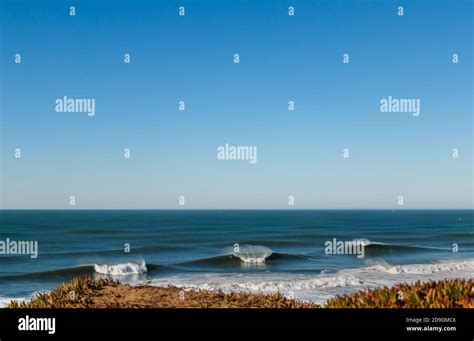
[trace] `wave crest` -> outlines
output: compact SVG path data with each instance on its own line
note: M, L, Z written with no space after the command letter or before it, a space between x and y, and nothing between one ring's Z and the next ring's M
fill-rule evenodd
M233 252L234 257L239 258L242 262L247 263L253 263L260 264L265 263L265 260L272 255L272 250L267 247L259 245L241 245L238 250Z
M103 264L104 265L98 264L94 264L94 271L100 274L107 275L111 275L118 276L122 275L141 274L148 272L146 264L143 260L140 264L134 263L123 263L111 265Z

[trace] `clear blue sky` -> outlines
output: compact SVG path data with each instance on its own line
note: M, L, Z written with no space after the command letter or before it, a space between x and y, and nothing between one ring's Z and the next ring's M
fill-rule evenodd
M286 208L288 195L295 195L296 208L397 208L397 195L405 196L405 208L471 208L473 195L472 1L151 1L0 1L1 37L1 196L3 208L68 208L68 196L76 195L78 208L178 208L177 197L184 194L187 208ZM258 147L258 163L217 160L216 149L227 142L234 145L250 145ZM409 113L380 113L379 101L386 96L421 99L421 115L415 118ZM89 117L84 113L56 113L54 101L63 97L96 99L96 117ZM123 64L123 53L131 53L132 64ZM122 150L131 147L132 157L124 160ZM178 6L186 6L186 17L178 17ZM342 53L350 53L350 64L342 64ZM22 54L22 64L14 64L14 53ZM296 111L287 111L288 100L295 101ZM14 159L14 148L22 149L22 159ZM404 5L405 16L397 17L397 6ZM186 112L178 111L179 100L186 101ZM233 53L240 53L241 64L233 64ZM459 53L459 64L451 64L452 53ZM350 149L350 159L342 158L342 148ZM295 17L288 17L287 8L295 5ZM451 158L452 148L459 148L459 159ZM69 16L70 5L76 5L76 17Z

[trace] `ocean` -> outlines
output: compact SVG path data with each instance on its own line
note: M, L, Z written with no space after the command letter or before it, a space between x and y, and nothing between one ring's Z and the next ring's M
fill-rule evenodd
M0 306L4 306L12 299L25 300L40 292L49 290L77 276L110 277L132 284L145 283L158 286L177 285L186 289L203 289L228 291L277 292L299 299L322 303L333 296L366 288L386 286L399 282L460 277L474 278L474 231L473 210L0 210L0 242L34 241L38 243L37 257L7 253L0 254ZM326 245L335 238L340 241L363 241L364 256L353 254L327 254Z

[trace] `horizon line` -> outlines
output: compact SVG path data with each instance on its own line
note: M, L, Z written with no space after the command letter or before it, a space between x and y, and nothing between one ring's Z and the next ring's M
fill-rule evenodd
M420 210L441 211L468 210L474 210L472 206L471 208L0 208L0 211L62 211L133 211L328 211L332 210L337 211L349 210L354 211L414 211Z

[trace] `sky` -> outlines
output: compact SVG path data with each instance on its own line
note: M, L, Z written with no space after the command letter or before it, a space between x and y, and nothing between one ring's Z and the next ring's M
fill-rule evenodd
M1 208L193 209L260 208L284 209L365 208L413 209L422 208L473 208L473 54L472 1L353 1L278 1L141 1L49 1L0 0L0 134ZM217 148L226 144L257 147L258 162L217 159ZM85 112L56 112L55 100L62 97L95 99L96 114L90 118ZM408 112L380 112L380 100L388 97L420 100L421 112L417 118ZM130 148L131 158L123 158L123 148ZM185 17L178 16L178 7L185 6ZM185 101L185 111L179 111L178 101ZM294 111L288 111L288 101L296 103ZM288 196L293 195L295 206L288 206ZM459 54L459 63L452 63L452 54ZM459 158L452 158L453 148L459 149ZM178 197L185 196L185 206L179 206ZM288 16L288 6L294 6L294 16ZM398 6L404 6L404 16L398 16ZM130 54L131 64L124 63L125 53ZM234 53L239 53L241 63L234 63ZM21 148L21 158L15 158L15 148ZM21 54L21 63L14 63L16 53ZM343 53L349 54L349 63L343 63ZM349 149L349 158L343 158L343 148ZM76 206L70 206L70 195L76 198ZM70 15L70 6L75 5L75 16ZM399 196L403 196L403 207L399 205Z

